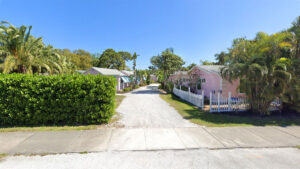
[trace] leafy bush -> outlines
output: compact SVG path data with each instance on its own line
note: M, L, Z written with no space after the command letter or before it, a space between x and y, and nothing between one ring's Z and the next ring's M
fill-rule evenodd
M133 86L133 89L135 89L139 88L139 84L138 86L137 84Z
M186 91L188 91L188 87L184 86L181 86L181 90Z
M141 87L148 85L146 84L142 82L142 83L139 84L140 88Z
M168 93L172 93L174 86L175 85L171 82L168 82L165 87L165 89Z
M132 91L132 88L130 87L126 88L124 88L123 91L126 92Z
M116 81L114 77L87 75L68 75L46 76L33 75L15 74L8 74L10 75L0 74L0 125L8 126L15 125L30 125L53 124L84 124L107 123L114 111L114 101L116 90Z

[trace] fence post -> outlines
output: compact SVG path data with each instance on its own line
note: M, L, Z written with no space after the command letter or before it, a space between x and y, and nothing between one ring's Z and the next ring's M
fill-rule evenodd
M202 111L204 108L204 90L202 90Z
M181 91L181 85L179 86L180 88Z
M212 112L212 92L210 92L210 112Z
M218 92L218 112L220 112L220 92Z
M190 103L191 101L190 88L191 87L188 87L188 99Z
M228 97L228 111L231 111L231 92L229 92Z

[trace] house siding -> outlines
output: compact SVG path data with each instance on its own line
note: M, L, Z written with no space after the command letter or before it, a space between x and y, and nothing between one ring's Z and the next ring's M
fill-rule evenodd
M215 94L217 94L219 90L222 90L222 97L228 97L228 92L231 92L231 96L234 97L238 97L239 95L238 91L237 90L240 83L238 79L233 81L231 83L227 80L222 78L218 73L216 73L200 70L199 68L195 67L189 73L194 75L194 78L205 79L205 82L201 82L201 90L197 90L197 92L199 95L202 91L203 89L204 93L204 96L209 97L210 97L210 92L215 91Z
M123 89L123 88L121 84L121 80L120 76L113 76L116 77L117 83L117 87L116 85L117 91L119 91ZM87 74L96 75L100 74L103 75L97 71L93 69L90 69L85 72L84 73L86 76Z

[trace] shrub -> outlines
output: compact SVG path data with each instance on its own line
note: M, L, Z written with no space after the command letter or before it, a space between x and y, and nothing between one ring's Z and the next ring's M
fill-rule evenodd
M142 82L142 83L139 84L140 87L146 86L146 84Z
M181 90L186 91L188 91L188 87L184 86L181 86Z
M124 88L123 91L126 92L132 91L132 88L130 87L126 88Z
M137 85L133 85L133 89L135 89L139 88L139 85L135 84Z
M10 126L13 125L30 125L53 124L85 124L106 123L110 119L114 112L114 101L116 90L116 79L113 77L89 75L66 75L46 76L34 75L12 74L8 75L2 74L0 76L0 125Z
M171 82L169 82L166 84L166 88L165 88L168 93L172 93L174 86L175 85Z

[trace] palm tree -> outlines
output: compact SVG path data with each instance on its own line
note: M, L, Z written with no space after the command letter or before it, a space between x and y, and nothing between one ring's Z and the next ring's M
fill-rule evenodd
M3 73L7 73L14 72L31 74L44 72L43 70L51 74L55 74L72 73L75 69L74 65L70 62L68 58L62 55L51 46L45 46L41 38L35 38L30 34L32 27L21 26L19 29L7 22L1 22L0 27L0 55L5 57Z
M137 80L136 67L136 60L139 55L137 54L136 53L135 51L132 57L133 63L133 67L135 82L135 86L137 84Z
M0 49L1 53L5 55L4 69L4 73L8 73L16 69L18 73L27 73L27 69L30 64L34 58L35 57L33 54L41 44L42 39L40 38L35 39L30 35L32 27L31 26L28 28L24 26L17 28L7 22L1 22L0 29L1 32L0 37L0 41L1 47Z
M281 97L286 92L288 83L291 79L292 75L288 70L289 64L291 62L289 58L282 57L284 54L284 50L291 47L290 34L285 32L277 34L269 35L262 33L258 33L254 41L246 42L242 41L243 48L240 49L241 44L234 44L240 48L231 49L236 54L229 63L222 71L222 77L230 79L238 79L243 80L245 89L253 112L264 114L268 113L268 109L271 102L277 97Z

